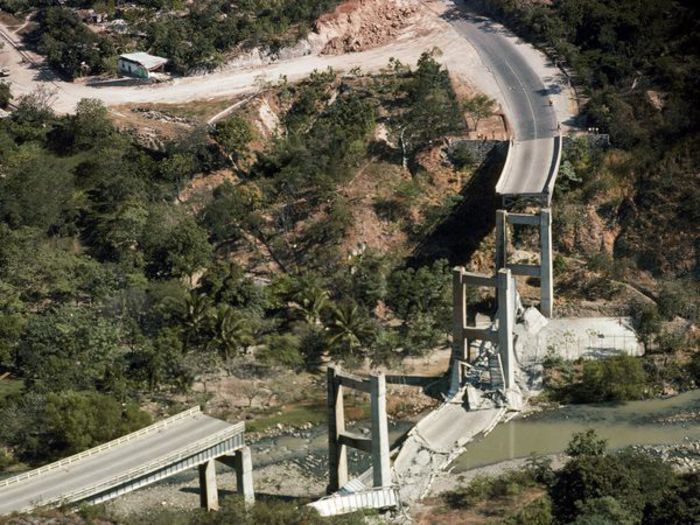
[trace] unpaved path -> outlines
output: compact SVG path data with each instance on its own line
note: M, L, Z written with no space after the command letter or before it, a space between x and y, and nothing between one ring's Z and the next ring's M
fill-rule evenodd
M456 76L500 101L503 99L493 74L484 67L474 47L455 30L449 19L454 13L455 4L448 0L433 0L420 3L422 11L414 23L402 29L390 44L367 51L333 56L313 54L254 67L243 67L197 76L176 79L170 82L155 85L125 86L106 85L101 87L78 82L72 83L62 81L40 64L28 63L26 51L21 51L17 38L0 22L0 31L14 45L6 45L0 52L0 65L10 68L10 80L15 97L25 95L50 82L49 87L55 91L54 109L59 113L72 112L80 98L97 98L109 106L150 103L182 103L195 100L231 97L256 92L264 82L274 82L285 76L290 81L300 80L315 70L322 70L330 67L339 71L348 71L357 67L366 72L377 71L386 66L392 57L412 66L424 51L438 48L442 54L437 58ZM527 44L517 43L528 51L527 57L535 70L549 76L556 74L542 54L535 52ZM567 103L565 94L561 106L566 109Z

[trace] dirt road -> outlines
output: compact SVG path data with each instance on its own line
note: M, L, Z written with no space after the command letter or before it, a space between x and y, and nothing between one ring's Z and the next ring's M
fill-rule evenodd
M62 81L40 64L29 63L24 52L7 43L0 53L0 65L10 68L10 80L15 97L30 93L43 84L55 91L54 109L59 113L72 112L80 98L96 98L111 106L133 103L181 103L196 100L231 97L257 91L263 82L279 80L283 76L292 82L305 77L313 71L331 67L339 71L348 71L356 67L368 72L376 71L386 66L391 56L407 64L414 64L423 51L439 48L441 52L439 59L457 76L493 97L501 99L497 84L490 72L483 67L476 51L450 24L446 15L454 5L451 1L434 1L421 4L422 13L414 23L402 29L390 44L367 51L332 56L324 55L308 55L254 67L231 68L210 74L177 79L163 84L140 86L111 86L100 87L79 82L72 83ZM7 27L0 24L0 31L19 48L19 40ZM540 70L546 61L543 55L535 53L534 57Z

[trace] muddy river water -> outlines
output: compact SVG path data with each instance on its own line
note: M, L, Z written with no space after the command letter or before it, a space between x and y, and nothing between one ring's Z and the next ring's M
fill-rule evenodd
M694 390L672 398L629 402L617 404L583 405L572 405L556 410L533 414L528 417L515 419L499 425L488 435L468 446L467 451L454 462L455 472L463 471L503 461L527 456L532 453L541 454L553 454L563 452L566 448L572 433L594 428L600 436L608 440L608 448L615 449L631 445L651 445L680 443L687 439L700 440L700 390Z

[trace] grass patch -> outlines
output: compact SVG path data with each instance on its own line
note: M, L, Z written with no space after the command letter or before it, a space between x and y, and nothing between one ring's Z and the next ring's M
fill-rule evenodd
M19 394L23 387L23 381L18 379L5 379L0 381L0 403L4 401L7 398L15 394Z
M254 419L246 423L246 430L250 432L261 432L281 424L286 427L300 427L308 422L314 425L327 424L327 407L324 400L313 401L298 405L287 405L280 407L275 407L261 414L256 414ZM369 404L354 404L351 399L345 399L345 414L346 420L357 420L369 418Z

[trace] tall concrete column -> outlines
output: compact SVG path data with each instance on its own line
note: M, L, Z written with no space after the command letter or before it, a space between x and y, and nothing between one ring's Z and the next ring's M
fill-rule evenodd
M391 472L389 452L389 441L388 426L386 408L386 382L384 374L381 372L370 377L370 389L372 424L372 447L373 483L375 487L385 487L391 485Z
M340 433L345 431L343 393L343 388L336 379L336 366L329 365L327 371L327 384L328 392L327 399L329 434L329 480L328 493L332 493L336 491L348 481L347 455L347 447L339 442Z
M463 268L459 267L455 267L452 272L453 278L453 322L452 335L453 333L451 364L451 375L450 394L456 393L460 388L462 381L462 368L458 361L464 361L469 359L469 342L465 341L463 329L466 324L466 307L465 286L462 279Z
M210 460L205 463L198 466L199 473L200 495L200 506L210 511L218 510L219 509L215 462L214 460Z
M255 499L254 494L252 456L250 448L246 446L235 452L234 459L237 483L237 493L242 496L246 504L252 504Z
M540 305L541 313L546 317L551 318L553 314L553 264L552 241L552 224L551 209L547 208L543 208L540 213L540 230L541 254L540 269L541 273L540 278L540 290L541 298Z
M495 263L496 271L502 268L505 268L507 264L507 212L504 210L496 210L496 250Z
M514 384L514 360L513 339L514 317L514 283L509 269L499 269L497 275L498 315L499 320L498 335L498 339L499 351L503 368L505 389L511 388Z

